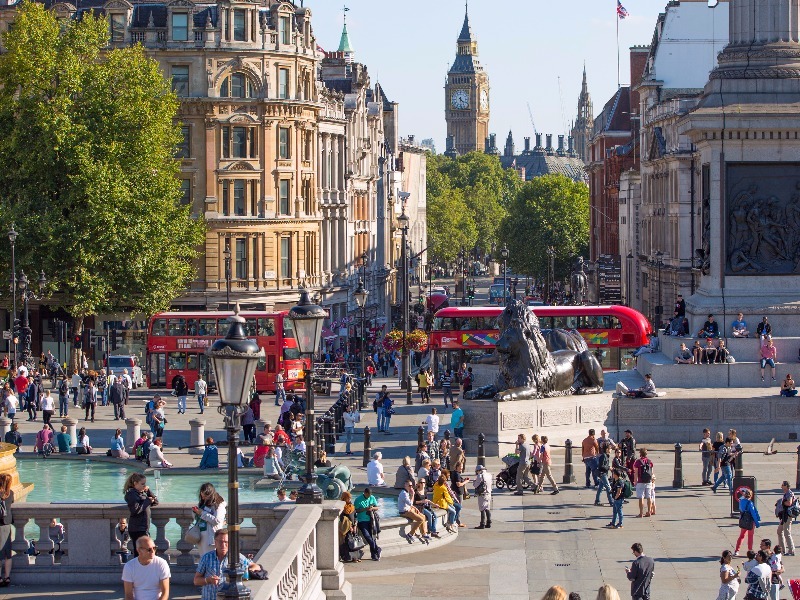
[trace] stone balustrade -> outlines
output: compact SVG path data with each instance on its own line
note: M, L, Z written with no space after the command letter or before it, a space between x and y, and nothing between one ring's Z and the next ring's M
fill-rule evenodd
M98 585L121 585L122 559L113 533L119 518L130 516L125 504L74 504L20 503L13 507L15 533L12 545L14 580L22 584L68 585L86 582L87 576ZM295 598L299 600L321 597L323 590L338 591L338 598L349 598L349 585L344 581L343 568L338 559L336 525L340 503L330 502L323 505L267 504L240 504L239 517L252 520L253 527L243 527L241 534L241 553L256 553L256 560L270 572L269 581L248 583L257 599ZM194 547L182 540L194 519L191 503L163 503L152 509L151 533L159 550L158 554L170 562L172 581L178 584L191 584L198 556ZM56 546L47 536L51 518L58 518L66 530L60 553L50 553ZM40 531L36 544L39 556L28 556L25 527L34 523ZM180 527L180 540L173 545L168 538L167 527Z

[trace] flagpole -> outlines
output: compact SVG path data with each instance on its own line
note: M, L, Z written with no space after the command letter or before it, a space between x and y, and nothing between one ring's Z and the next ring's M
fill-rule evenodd
M618 12L618 3L615 7L616 34L617 65L617 76L618 90L620 87L620 58L619 35L619 26L620 16Z

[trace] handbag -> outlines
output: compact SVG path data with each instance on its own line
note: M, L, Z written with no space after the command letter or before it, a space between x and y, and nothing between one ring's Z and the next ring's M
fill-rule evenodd
M200 520L197 516L194 522L189 528L184 536L184 541L190 544L195 545L199 544L202 537L202 533L200 527Z
M748 510L741 513L738 524L741 529L746 530L750 530L754 528L755 522L751 512Z
M531 464L530 469L530 473L534 475L537 475L541 474L542 468L542 464L538 461L534 460Z
M365 539L358 533L354 533L352 532L347 534L346 538L346 542L348 547L350 551L356 551L362 549L366 544Z

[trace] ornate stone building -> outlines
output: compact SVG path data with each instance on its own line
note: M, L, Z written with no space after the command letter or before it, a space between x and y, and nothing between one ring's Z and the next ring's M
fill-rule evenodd
M377 84L371 85L366 66L356 62L345 25L338 52L324 54L313 35L311 9L285 0L162 1L85 0L78 5L48 1L48 6L62 18L78 18L83 11L93 10L108 17L111 47L122 47L140 43L157 62L180 100L179 116L183 138L179 151L183 195L195 218L206 218L207 238L197 263L197 278L173 306L177 309L217 309L226 306L226 253L229 257L230 300L252 309L283 310L297 303L299 287L308 287L331 312L330 324L356 312L352 296L358 276L363 274L370 292L367 315L373 325L385 326L397 301L397 281L399 193L405 186L396 107ZM412 229L425 237L424 184L415 193ZM0 30L6 31L14 20L14 6L0 10ZM424 178L424 160L409 171ZM97 321L117 321L117 317L97 317ZM334 337L344 336L337 326Z
M463 26L457 41L457 54L455 60L448 73L445 88L445 116L447 125L448 149L455 150L459 154L481 150L488 133L490 108L489 101L489 80L478 60L477 42L470 27L468 14L465 14Z
M504 168L516 170L523 181L529 181L536 177L549 174L562 174L577 182L585 182L586 176L583 163L574 150L572 137L568 138L565 143L564 135L557 135L557 148L553 143L553 135L546 133L544 145L541 132L535 134L535 145L532 149L529 136L524 138L524 149L517 154L512 132L509 131L502 153L497 149L495 133L486 138L484 151L488 154L499 155L501 163Z
M586 163L590 162L589 151L589 147L592 135L593 125L593 107L591 98L588 90L586 69L584 64L582 86L578 101L576 119L571 130L571 136L574 142L575 151L582 161Z

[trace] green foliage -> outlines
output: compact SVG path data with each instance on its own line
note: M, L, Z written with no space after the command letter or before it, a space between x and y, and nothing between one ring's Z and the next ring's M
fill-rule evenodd
M442 155L428 156L427 189L429 245L432 257L437 260L453 261L462 245L468 249L478 246L486 251L497 239L497 229L506 215L506 208L516 194L522 182L514 171L503 169L497 157L476 152L472 152L452 160Z
M547 259L546 249L551 245L555 250L555 274L557 279L569 273L573 260L579 255L586 256L588 252L589 230L589 191L586 185L572 180L562 175L546 175L525 183L509 206L508 214L498 231L501 241L507 243L509 250L509 263L513 271L543 277L547 274Z
M44 270L51 283L52 300L76 317L76 330L83 315L122 311L151 313L166 308L194 276L193 262L204 237L204 223L190 217L190 207L180 205L179 165L173 156L181 135L176 120L178 102L154 59L146 58L142 47L108 50L108 22L86 13L80 21L60 22L40 4L25 1L17 11L15 26L5 37L6 53L0 56L0 162L0 220L7 226L13 221L19 234L17 245L17 266L30 271ZM0 268L8 273L8 253L0 255Z

